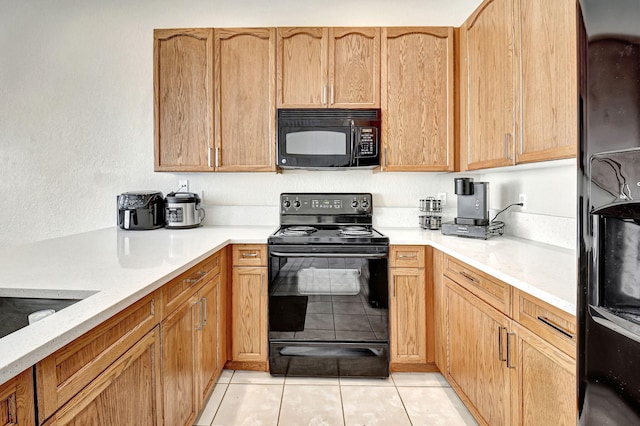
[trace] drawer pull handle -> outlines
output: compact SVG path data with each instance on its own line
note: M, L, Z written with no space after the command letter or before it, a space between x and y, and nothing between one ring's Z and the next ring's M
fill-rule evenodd
M197 277L199 278L189 278L184 281L188 283L190 284L198 282L201 278L202 277Z
M243 252L242 255L243 258L254 258L258 256L258 254L256 253L247 253Z
M538 316L537 319L546 325L552 328L562 334L568 338L573 339L575 338L575 336L568 332L558 325L554 323L547 318L542 316Z
M415 259L417 258L417 254L415 252L414 254L408 255L404 255L402 254L398 255L399 258L404 259Z
M468 280L475 283L479 283L478 282L474 277L463 271L461 271L458 273Z

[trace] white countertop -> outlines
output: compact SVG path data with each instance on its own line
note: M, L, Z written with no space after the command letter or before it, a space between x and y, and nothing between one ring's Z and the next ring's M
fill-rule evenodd
M44 319L0 339L0 385L78 337L230 243L266 243L268 236L275 230L275 226L253 226L206 227L184 230L125 231L111 228L33 243L0 250L0 296L19 297L79 298L85 299ZM514 238L500 237L485 241L446 236L434 231L427 231L416 228L376 228L390 237L391 244L421 244L430 245L570 313L575 314L576 298L576 259L574 251Z

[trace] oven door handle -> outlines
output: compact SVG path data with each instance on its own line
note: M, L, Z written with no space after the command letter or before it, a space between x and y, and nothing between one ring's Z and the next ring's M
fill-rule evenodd
M388 257L388 253L315 253L302 253L300 252L288 253L272 251L270 253L271 256L280 257L296 257L303 258L316 257L339 258L384 258Z

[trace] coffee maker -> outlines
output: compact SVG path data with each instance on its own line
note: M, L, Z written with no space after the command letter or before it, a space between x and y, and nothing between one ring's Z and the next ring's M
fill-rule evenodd
M441 229L442 234L486 239L503 233L503 223L492 224L489 219L488 203L489 193L489 182L473 182L473 178L454 178L455 192L457 196L457 212L458 216L451 222L443 223Z

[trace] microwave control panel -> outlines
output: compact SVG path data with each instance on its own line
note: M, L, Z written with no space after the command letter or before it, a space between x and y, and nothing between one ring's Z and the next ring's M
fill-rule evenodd
M377 129L373 127L360 127L357 133L356 150L355 157L373 157L377 156L378 152L378 140Z

